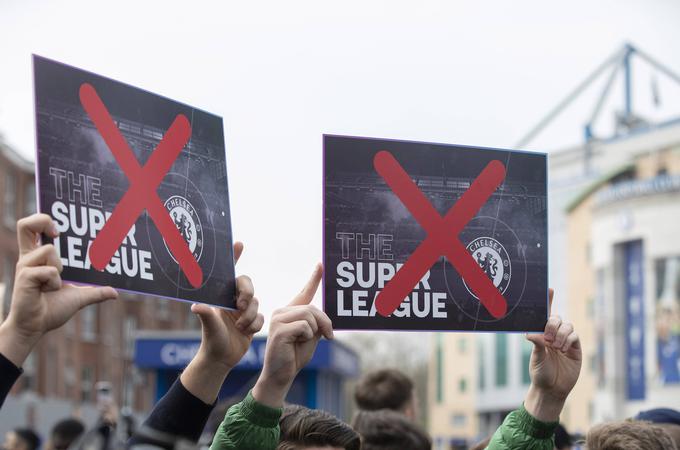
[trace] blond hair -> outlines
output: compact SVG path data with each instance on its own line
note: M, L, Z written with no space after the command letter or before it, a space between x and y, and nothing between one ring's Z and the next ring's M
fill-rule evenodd
M594 426L588 432L586 438L586 445L588 450L678 450L673 440L670 436L664 429L649 422L630 420L609 422Z

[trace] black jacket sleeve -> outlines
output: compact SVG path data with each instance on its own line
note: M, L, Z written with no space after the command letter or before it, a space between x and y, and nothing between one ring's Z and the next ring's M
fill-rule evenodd
M0 408L1 408L9 392L16 381L22 373L22 369L16 366L3 355L0 352Z
M130 444L153 443L168 448L163 442L158 442L153 436L160 436L171 437L176 440L182 440L194 442L198 441L207 422L214 405L208 405L193 395L183 386L178 378L166 394L157 403L148 417L143 424L139 433L132 437Z

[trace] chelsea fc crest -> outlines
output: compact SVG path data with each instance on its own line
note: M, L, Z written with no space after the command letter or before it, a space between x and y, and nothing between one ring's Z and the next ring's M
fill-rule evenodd
M468 244L466 248L472 257L479 265L482 270L489 278L497 289L503 294L508 287L511 279L512 269L510 258L506 250L501 243L491 237L478 237ZM463 280L466 288L470 294L477 298L477 297Z
M194 207L188 200L181 196L177 195L173 195L165 201L164 205L174 223L181 235L187 243L191 252L196 260L199 261L202 254L204 244L203 235L203 230L200 219ZM168 247L164 239L166 248L171 257L177 262Z

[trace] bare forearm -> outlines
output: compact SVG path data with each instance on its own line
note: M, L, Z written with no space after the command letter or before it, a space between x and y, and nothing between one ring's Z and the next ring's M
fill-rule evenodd
M274 408L281 408L292 384L292 380L288 383L283 383L273 380L266 376L261 374L252 391L252 397L259 403Z
M558 422L560 414L564 406L565 400L551 395L531 385L529 389L524 404L525 408L533 417L542 422Z
M231 368L222 363L218 363L203 355L200 350L180 376L180 380L182 384L189 392L202 401L207 404L213 404L216 400L220 390Z
M18 367L22 366L34 347L37 343L39 339L34 337L23 337L9 321L5 320L0 326L0 353Z

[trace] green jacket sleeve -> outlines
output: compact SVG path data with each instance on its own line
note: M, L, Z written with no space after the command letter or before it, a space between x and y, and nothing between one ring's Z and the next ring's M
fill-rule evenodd
M231 407L219 427L209 450L274 450L278 444L280 434L279 421L282 414L282 408L273 408L257 403L250 392L243 401Z
M519 409L512 412L506 417L502 424L495 432L486 450L554 450L554 430L559 422L544 423L532 417L522 405Z

